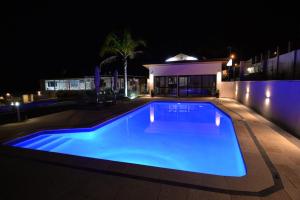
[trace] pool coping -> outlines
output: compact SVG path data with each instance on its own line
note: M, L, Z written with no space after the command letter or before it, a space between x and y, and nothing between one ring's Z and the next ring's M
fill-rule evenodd
M210 101L193 101L171 100L155 100L146 103L131 110L94 126L90 128L75 128L79 130L91 131L115 120L125 115L135 111L153 102L193 102L208 103L215 106L232 120L239 146L246 165L247 175L240 177L231 177L197 173L162 168L133 164L76 156L58 153L19 148L7 146L20 141L33 137L42 132L48 131L53 132L53 130L40 130L32 134L8 142L0 146L0 152L6 155L15 156L19 158L34 160L38 162L46 163L73 168L92 171L113 176L119 176L134 179L189 188L235 195L264 196L276 191L282 188L278 182L278 174L274 173L274 169L267 164L272 162L265 157L263 148L259 146L259 142L253 139L250 126L247 126L247 122L243 121L235 120L222 108L215 103ZM244 126L256 149L252 149L250 153L247 151L249 139L245 141L240 138L245 137L241 131L240 125ZM59 129L59 131L67 131L70 129ZM256 159L253 163L253 157Z

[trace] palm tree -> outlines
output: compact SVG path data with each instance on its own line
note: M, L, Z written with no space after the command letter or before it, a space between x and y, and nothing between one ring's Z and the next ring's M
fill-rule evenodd
M100 56L103 57L103 56L108 54L113 56L106 58L103 62L102 60L101 65L112 62L119 58L121 58L124 63L124 87L125 85L124 96L126 97L128 96L127 85L127 65L128 59L134 59L137 54L142 52L135 50L140 46L144 46L146 45L144 41L140 40L134 40L131 35L129 31L125 30L121 36L122 37L119 36L114 33L110 33L106 38L104 43L101 49Z

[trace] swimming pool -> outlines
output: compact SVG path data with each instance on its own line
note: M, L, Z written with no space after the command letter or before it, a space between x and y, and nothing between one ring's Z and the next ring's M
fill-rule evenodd
M157 101L145 105L133 111L92 128L45 131L37 133L25 138L12 141L9 145L18 147L60 153L107 160L129 163L172 169L198 173L203 173L215 175L240 177L246 175L246 169L230 117L211 103L195 102L163 102Z

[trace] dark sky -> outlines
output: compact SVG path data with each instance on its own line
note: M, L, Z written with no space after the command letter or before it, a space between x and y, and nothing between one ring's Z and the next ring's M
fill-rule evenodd
M270 48L274 49L278 44L282 49L286 49L288 40L293 41L293 46L299 48L300 32L300 18L297 10L298 6L287 1L281 1L280 5L272 0L272 4L252 1L189 1L185 0L179 1L100 1L41 1L21 1L3 8L5 14L1 29L4 34L1 38L1 54L0 95L5 92L38 90L39 84L39 79L61 77L80 77L86 75L92 75L94 67L101 59L98 55L102 43L108 32L121 30L125 28L130 30L135 38L147 41L147 47L143 49L144 53L134 61L130 62L129 74L143 75L147 73L140 65L144 63L161 62L166 58L181 52L201 58L203 56L208 58L225 57L228 53L227 47L231 45L241 59L246 59L266 51ZM108 73L110 68L103 70Z

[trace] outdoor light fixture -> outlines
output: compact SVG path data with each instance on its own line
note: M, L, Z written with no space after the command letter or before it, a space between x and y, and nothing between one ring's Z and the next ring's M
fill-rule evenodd
M19 108L20 104L21 103L17 101L15 102L10 102L12 103L9 105L14 106L16 107L17 114L17 117L18 121L21 121L20 112Z
M246 100L248 100L250 91L249 85L246 89Z
M154 81L154 77L153 73L151 73L149 78L150 80L150 84L153 84Z
M9 97L12 95L10 93L6 93L6 96Z
M271 95L270 90L266 90L265 96L266 96L265 100L265 104L268 105L269 105L270 101L270 99Z
M235 55L233 54L231 54L230 58L233 59L235 58Z
M217 72L217 83L220 83L222 80L222 73L221 72Z
M227 63L226 66L232 66L233 61L232 60L231 58Z
M130 100L137 98L137 95L135 93L131 93L129 97L129 99L132 99Z
M37 91L37 95L40 96L41 96L41 91Z
M5 98L2 96L0 96L0 100L3 100Z
M270 98L271 95L269 90L267 90L265 96L266 94L266 98Z

